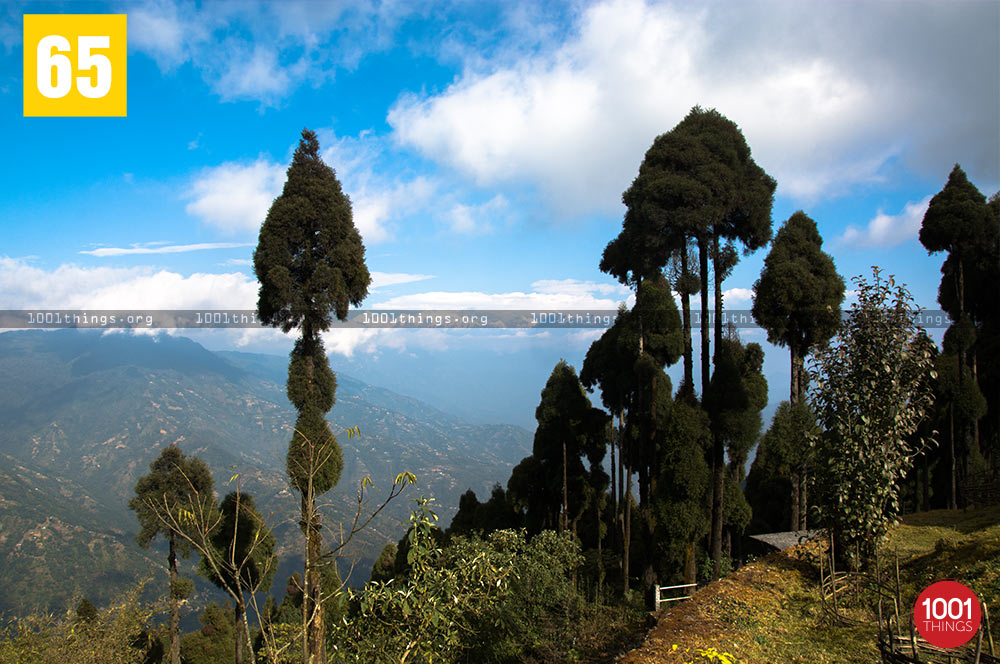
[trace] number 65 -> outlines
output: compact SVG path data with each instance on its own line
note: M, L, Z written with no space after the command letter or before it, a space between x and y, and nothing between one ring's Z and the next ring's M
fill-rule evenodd
M49 35L40 40L37 47L37 84L39 92L47 98L62 98L68 94L72 85L72 66L69 58L59 52L72 50L69 41L64 37L57 35ZM102 98L110 91L112 75L111 61L104 55L90 53L91 49L106 49L110 47L110 36L79 36L78 41L78 70L82 72L96 68L96 84L92 83L91 76L77 76L76 85L80 94L88 98ZM53 67L56 72L56 81L54 86L51 81Z

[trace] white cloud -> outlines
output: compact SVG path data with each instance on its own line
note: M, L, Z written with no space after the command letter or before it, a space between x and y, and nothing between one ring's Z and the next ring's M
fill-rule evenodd
M0 257L0 307L8 309L188 309L256 309L257 282L241 273L210 274L197 273L186 276L170 271L139 268L82 267L66 263L53 270L41 269L24 259Z
M863 229L853 225L848 227L838 241L843 244L859 248L881 247L886 248L898 245L908 240L917 238L922 222L932 196L928 195L924 199L907 203L898 215L889 215L880 209L874 218Z
M212 86L223 100L246 99L255 99L272 106L288 92L292 84L292 79L288 70L279 65L277 53L272 49L254 45L253 49L244 49L227 40L229 46L225 49L229 56L229 63L224 72Z
M188 213L200 217L206 222L228 233L242 233L258 231L274 198L280 193L285 179L285 167L260 156L256 161L249 163L228 162L216 167L206 169L195 178L185 195L192 200L185 208Z
M748 305L752 303L753 297L753 289L735 287L723 290L723 300L725 308L733 308L733 305L740 304Z
M595 293L603 295L619 292L614 286L609 292L604 285L567 280L563 282L553 281L536 282L531 292L488 293L476 291L435 291L399 296L372 305L372 308L385 309L460 310L531 310L535 309L566 310L617 310L620 300L606 297L598 297Z
M256 100L265 105L276 105L303 83L320 83L331 78L337 69L355 67L366 54L391 47L399 22L416 9L411 3L388 2L318 3L311 0L284 0L280 3L252 1L196 3L189 0L150 0L129 8L129 41L133 48L154 58L162 71L170 71L188 62L200 71L205 82L223 99Z
M926 169L968 158L987 170L987 180L997 181L996 59L978 57L975 52L996 52L995 13L982 5L917 5L772 2L706 5L647 4L641 0L609 0L586 7L566 41L516 57L503 54L490 63L471 58L462 76L440 94L402 95L387 115L397 140L487 186L518 182L536 184L556 210L568 215L620 211L620 193L629 183L653 138L676 124L694 104L717 108L742 128L758 162L779 181L779 193L806 200L842 192L853 184L878 181L898 158ZM952 74L957 66L971 73L960 80Z
M176 3L169 0L155 0L144 5L131 8L128 13L128 37L130 46L148 54L156 60L159 68L170 71L191 58L195 48L207 40L212 26L207 20L198 20L195 9L190 3Z
M447 216L449 228L455 233L469 235L490 233L500 221L500 217L508 208L508 201L503 195L498 194L490 200L479 205L468 205L460 203L453 205Z
M389 158L385 141L369 131L363 131L356 137L338 137L330 131L317 131L323 149L321 156L324 161L334 169L345 191L351 198L354 222L367 245L394 240L396 224L403 218L423 210L435 196L439 186L436 180L421 175L401 174L390 176Z
M632 293L631 289L619 283L599 283L591 281L581 281L573 279L562 279L560 280L538 280L532 283L531 287L538 293L550 294L571 294L575 296L589 295L591 293L597 293L605 295L615 295L626 296Z
M204 243L180 245L152 246L163 244L162 243L133 244L129 248L105 247L92 250L83 250L78 253L100 257L143 254L159 254L178 253L194 251L236 248L253 246L246 243Z
M371 291L391 286L422 281L434 278L434 275L417 274L397 273L371 272L370 275L372 279L370 287Z

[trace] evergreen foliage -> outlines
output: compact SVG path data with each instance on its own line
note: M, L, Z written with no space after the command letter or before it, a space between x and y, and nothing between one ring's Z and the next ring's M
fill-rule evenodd
M321 596L322 538L315 498L336 486L343 468L342 452L325 419L335 400L336 380L325 355L319 334L329 328L333 315L344 321L350 305L358 306L366 296L371 280L364 258L365 249L353 219L351 205L333 170L322 161L315 133L305 128L294 154L281 195L274 200L263 223L253 258L254 270L260 284L257 310L262 322L288 332L297 327L302 333L291 354L287 386L288 397L299 413L287 456L287 471L296 490L302 495L302 528L306 535L304 615L309 615L306 657L309 664L325 663L323 602Z
M163 448L159 457L150 463L150 473L140 478L135 486L135 496L129 501L129 507L135 511L140 524L140 530L136 537L137 543L147 548L155 537L162 534L168 541L168 556L170 617L169 634L171 664L180 664L179 617L179 601L187 595L180 588L190 589L190 585L182 582L177 571L176 554L187 555L190 550L186 543L160 516L167 513L174 515L176 523L186 523L182 510L188 513L209 511L214 501L212 477L207 465L197 457L188 458L175 444Z
M526 503L526 511L533 514L527 522L537 522L543 527L576 532L577 524L594 495L591 483L592 476L584 465L585 458L593 469L598 467L604 456L606 431L608 419L604 412L591 406L573 368L561 360L554 368L541 394L541 399L536 411L537 426L532 455L539 465L535 474L549 479L538 489L517 497Z
M752 519L748 531L752 533L762 533L783 531L799 521L792 519L792 503L799 494L798 487L792 494L792 483L790 479L797 469L806 469L811 475L813 464L813 452L812 441L820 434L815 414L807 400L797 402L783 401L777 407L770 427L761 439L746 482L746 495L752 511ZM788 501L791 493L793 501Z
M760 277L754 285L753 317L767 332L769 342L790 348L792 370L790 400L795 404L805 392L803 360L815 346L826 344L840 325L840 306L846 289L843 280L837 272L832 258L822 250L822 241L815 222L800 210L791 216L777 232Z

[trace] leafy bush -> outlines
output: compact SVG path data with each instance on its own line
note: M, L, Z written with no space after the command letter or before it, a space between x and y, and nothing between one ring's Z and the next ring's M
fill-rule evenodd
M525 531L504 530L493 533L485 541L477 539L459 540L451 548L450 554L459 559L479 550L487 550L493 558L509 559L511 567L505 592L474 624L474 633L467 635L468 650L464 661L488 664L507 662L557 662L572 661L579 632L577 626L584 604L573 586L571 575L583 562L579 547L568 532L543 531L527 542Z
M487 551L476 547L455 550L446 557L433 536L437 516L428 508L429 500L419 499L417 510L413 513L408 538L407 561L410 573L386 582L374 582L350 598L357 611L343 618L331 632L327 656L333 662L455 662L466 646L465 638L474 631L476 616L486 612L493 601L504 594L511 569L511 553Z
M69 611L62 617L38 614L10 621L0 630L0 664L142 664L149 650L158 646L146 633L146 626L153 612L153 607L139 603L139 595L143 584L126 594L122 603L98 611L89 620L78 620L75 611Z

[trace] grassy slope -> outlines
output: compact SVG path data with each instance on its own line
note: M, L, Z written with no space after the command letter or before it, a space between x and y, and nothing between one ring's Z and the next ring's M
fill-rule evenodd
M698 591L692 599L661 617L642 646L619 659L626 664L667 664L710 660L693 656L696 648L712 648L734 655L737 661L748 664L781 664L810 663L862 664L879 662L874 621L867 627L833 627L824 617L818 587L818 570L812 561L817 544L805 544L747 565L729 577ZM939 511L910 516L889 534L884 552L899 551L902 601L908 605L930 581L951 577L975 589L991 610L991 624L995 643L1000 644L1000 519L1000 506L964 512Z

